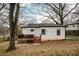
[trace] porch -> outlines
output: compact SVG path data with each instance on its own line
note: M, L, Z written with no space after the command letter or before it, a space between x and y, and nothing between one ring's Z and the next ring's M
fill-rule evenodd
M41 43L41 35L38 37L31 34L27 35L25 35L21 34L23 35L18 35L18 41L19 45L21 43Z

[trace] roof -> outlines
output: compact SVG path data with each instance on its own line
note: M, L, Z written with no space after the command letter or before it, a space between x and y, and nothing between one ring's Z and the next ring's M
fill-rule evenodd
M23 26L20 28L33 28L44 27L67 27L64 25L60 25L49 23L41 23L39 24L28 24L27 26Z

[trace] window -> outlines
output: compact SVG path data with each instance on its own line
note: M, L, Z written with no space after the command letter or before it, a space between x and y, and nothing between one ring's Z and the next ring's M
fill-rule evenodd
M29 30L32 32L34 32L34 29Z
M57 32L57 36L60 36L60 29L58 29Z
M45 29L42 29L42 35L45 35Z

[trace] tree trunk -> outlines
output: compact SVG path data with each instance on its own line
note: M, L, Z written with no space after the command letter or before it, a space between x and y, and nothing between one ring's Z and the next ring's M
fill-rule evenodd
M59 24L63 25L63 19L61 15L60 17L60 21L61 23Z
M15 49L15 45L14 36L15 35L14 32L13 19L14 19L13 16L15 5L15 3L10 3L10 7L9 14L9 20L10 32L10 37L9 42L9 46L7 50L8 51Z
M19 6L19 4L11 3L10 6L9 19L10 30L10 34L9 47L7 50L7 51L14 50L16 48L15 45L16 33L17 21L18 21L17 17L18 19ZM16 11L15 15L14 12L14 11ZM16 6L16 7L15 8L15 6Z
M63 18L61 21L61 25L63 25Z
M11 33L10 34L10 40L8 41L10 41L8 50L12 50L15 49L15 30L12 29L14 29L14 25L13 28L10 28Z

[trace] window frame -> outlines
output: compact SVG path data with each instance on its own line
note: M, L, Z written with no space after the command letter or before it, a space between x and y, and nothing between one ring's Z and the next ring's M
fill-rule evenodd
M57 29L57 36L60 36L61 34L61 30L59 29Z
M46 30L44 29L42 29L41 32L42 35L46 35Z

